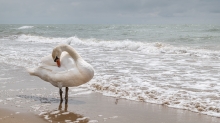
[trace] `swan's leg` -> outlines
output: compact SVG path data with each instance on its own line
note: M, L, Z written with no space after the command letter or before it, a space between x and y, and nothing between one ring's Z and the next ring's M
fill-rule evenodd
M66 104L65 102L65 107L64 111L66 111L67 113L68 106L67 102Z
M63 101L62 94L63 92L61 87L59 91L60 95L60 103L64 102Z
M62 103L60 103L58 109L58 110L62 110Z
M69 88L67 87L66 86L65 97L65 101L66 105L68 101L68 92Z

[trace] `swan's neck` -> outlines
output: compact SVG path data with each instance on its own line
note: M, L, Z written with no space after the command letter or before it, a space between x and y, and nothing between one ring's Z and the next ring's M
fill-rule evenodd
M64 51L68 52L71 57L76 61L80 58L82 57L77 53L77 51L70 46L66 45L65 44L62 48L61 46L62 51Z
M83 78L80 78L84 81L82 82L87 82L91 80L93 78L94 74L94 70L92 66L82 59L80 55L79 55L75 49L68 45L62 45L61 48L62 51L64 51L68 52L71 57L75 60L76 66L81 74L82 75L81 77Z

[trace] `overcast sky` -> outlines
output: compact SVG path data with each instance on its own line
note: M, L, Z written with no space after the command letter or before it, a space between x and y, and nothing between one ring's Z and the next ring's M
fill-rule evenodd
M220 24L220 0L0 0L0 24L6 24L4 23L15 24L195 24L199 23L214 24Z

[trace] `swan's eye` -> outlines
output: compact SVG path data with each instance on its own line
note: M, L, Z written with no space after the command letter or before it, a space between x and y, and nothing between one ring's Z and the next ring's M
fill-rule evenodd
M56 55L56 59L55 57L54 62L55 62L59 59Z

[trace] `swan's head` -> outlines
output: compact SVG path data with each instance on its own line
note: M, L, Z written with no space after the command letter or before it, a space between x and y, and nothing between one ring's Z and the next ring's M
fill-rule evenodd
M61 63L60 65L60 58L62 51L60 47L55 47L53 50L52 55L52 59L53 57L54 62L56 62L58 67L60 67Z

